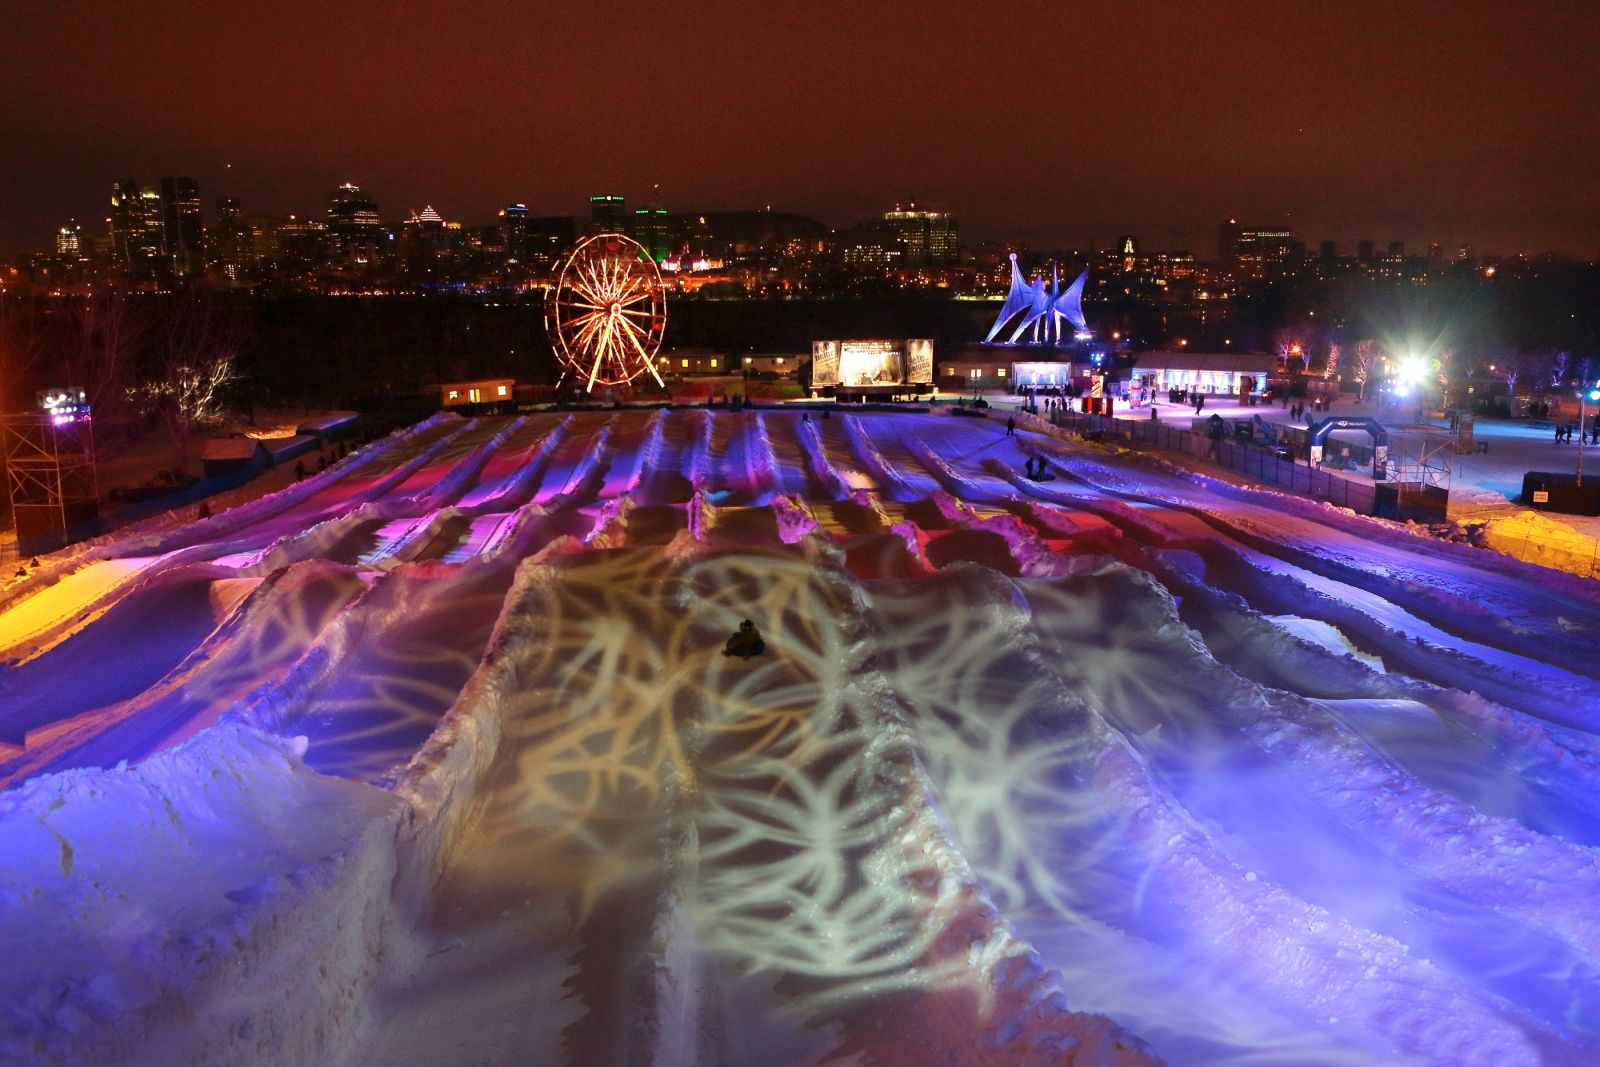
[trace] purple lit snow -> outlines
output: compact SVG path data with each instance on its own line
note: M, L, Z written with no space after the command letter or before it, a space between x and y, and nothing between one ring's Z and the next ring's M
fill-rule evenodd
M1583 1064L1600 1054L1600 679L1597 584L1280 495L1238 489L1099 447L933 414L587 412L472 421L441 415L287 490L199 522L159 521L51 557L0 595L0 1045L1 1062L411 1065L538 1064ZM749 662L722 655L723 641L748 617L768 648ZM1024 477L1028 457L1043 456L1051 478Z

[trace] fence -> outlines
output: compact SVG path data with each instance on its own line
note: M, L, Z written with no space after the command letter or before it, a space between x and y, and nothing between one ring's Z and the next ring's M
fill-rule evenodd
M1052 424L1079 432L1180 452L1279 487L1364 514L1378 514L1380 495L1373 484L1343 478L1336 474L1283 459L1267 448L1212 437L1153 420L1122 419L1073 411L1053 412Z

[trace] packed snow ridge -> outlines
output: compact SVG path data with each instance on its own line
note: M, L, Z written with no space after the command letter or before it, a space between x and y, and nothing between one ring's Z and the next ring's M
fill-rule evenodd
M1231 487L1095 445L938 414L628 411L425 421L281 492L193 524L172 516L59 553L0 592L0 1061L8 1064L699 1065L1585 1064L1600 1061L1600 596L1595 583L1284 496ZM766 650L748 659L723 653L742 620L753 622Z

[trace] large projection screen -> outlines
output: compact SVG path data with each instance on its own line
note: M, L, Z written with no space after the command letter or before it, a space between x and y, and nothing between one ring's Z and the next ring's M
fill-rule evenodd
M813 389L838 385L840 357L840 341L814 341L813 346L813 356L811 370L811 385Z
M841 343L839 361L839 383L847 387L859 387L879 385L897 385L905 381L902 364L901 345L894 341L848 340Z

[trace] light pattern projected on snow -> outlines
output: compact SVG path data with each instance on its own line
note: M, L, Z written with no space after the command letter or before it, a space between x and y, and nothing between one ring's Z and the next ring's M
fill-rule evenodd
M1049 1062L1302 1063L1592 1063L1600 1021L1600 673L1589 648L1600 611L1593 585L1313 506L1195 480L1087 446L934 415L801 416L771 411L585 413L423 423L286 492L197 524L158 526L60 558L0 593L9 670L0 676L0 771L11 784L43 772L142 759L222 720L307 739L310 767L414 796L450 795L429 920L439 961L473 960L512 923L565 967L527 1014L562 1021L554 1045L519 1049L528 1061L606 1062L675 1033L684 1062L744 1062L780 1035L799 1062ZM768 647L749 662L721 655L724 639L748 617ZM1054 480L1022 477L1027 456L1044 456ZM471 773L436 782L458 751Z

